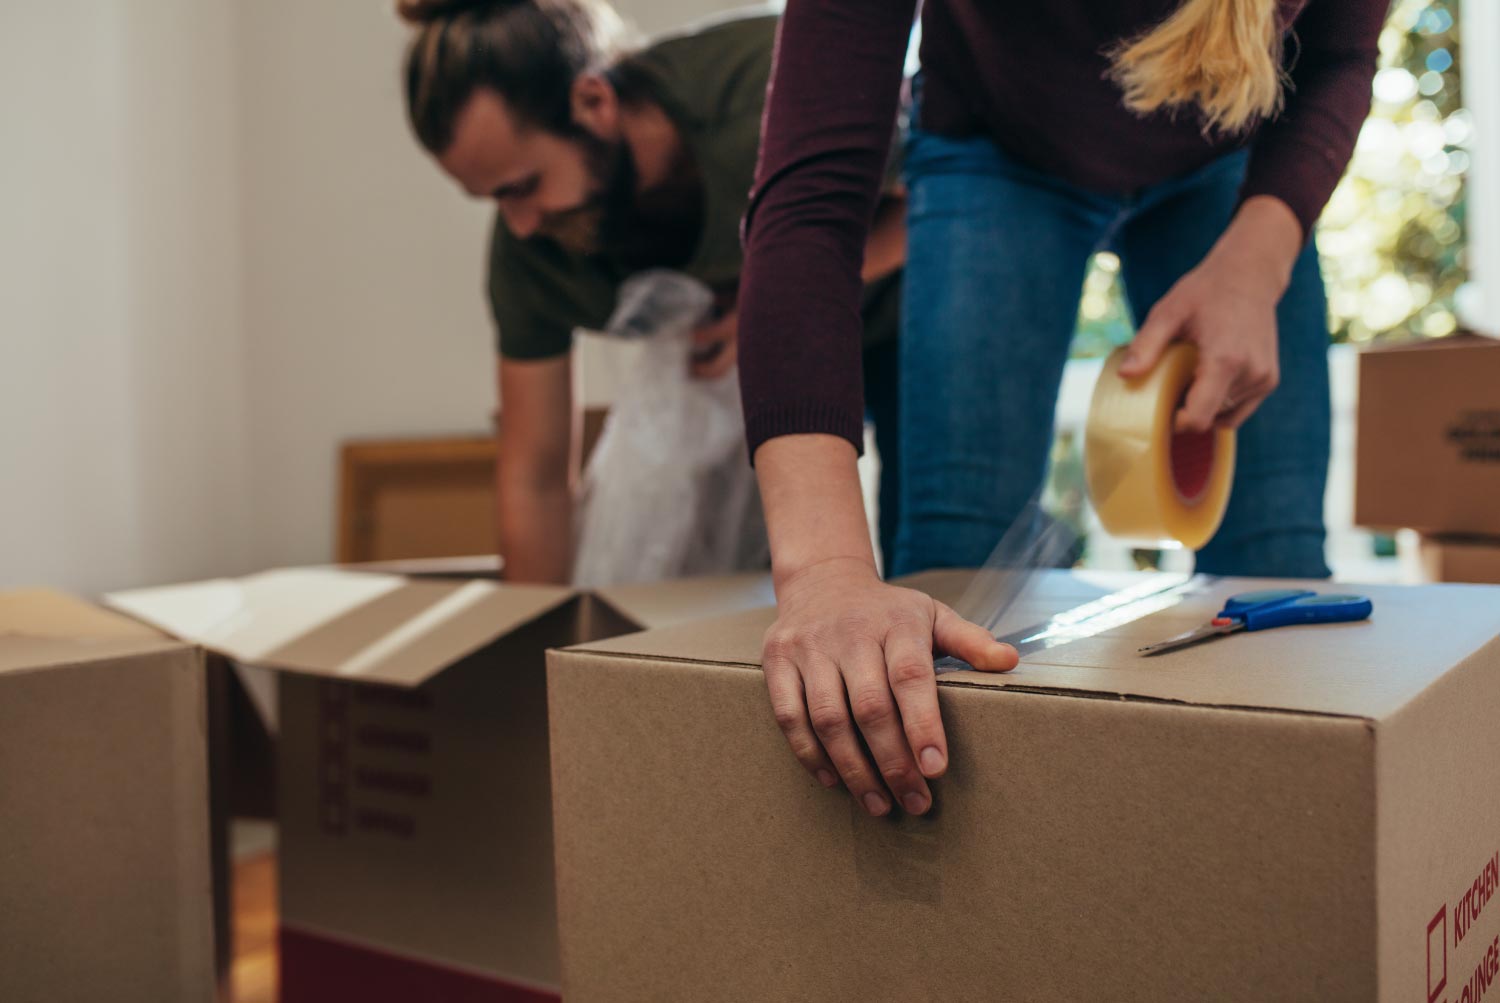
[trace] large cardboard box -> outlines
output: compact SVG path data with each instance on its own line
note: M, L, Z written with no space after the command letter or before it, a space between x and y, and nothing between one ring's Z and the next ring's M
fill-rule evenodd
M1371 349L1360 353L1355 523L1378 529L1412 528L1430 533L1467 533L1500 535L1500 341L1473 335L1459 335L1447 339Z
M28 1003L209 1001L215 993L204 672L201 653L126 619L58 593L34 590L0 594L0 1000Z
M768 707L758 663L770 612L756 612L553 652L549 672L564 992L568 1001L1162 1000L1471 1003L1500 991L1500 589L1460 585L1372 588L1373 620L1241 634L1147 660L1136 649L1203 622L1232 593L1276 582L1212 580L1171 607L1088 636L1031 654L1013 674L944 673L938 686L952 760L930 816L869 819L842 790L824 791L791 757ZM1110 593L1089 579L1053 572L1000 626L1007 632ZM916 581L937 595L956 596L962 576L934 575Z
M1419 563L1425 580L1436 582L1459 582L1500 584L1500 538L1449 536L1422 536L1418 544Z
M364 1002L555 1000L558 980L544 651L550 648L771 601L768 576L739 576L581 593L566 588L507 585L488 580L430 579L322 568L276 571L240 579L140 591L111 597L112 604L242 663L279 671L280 941L283 1003L357 999Z

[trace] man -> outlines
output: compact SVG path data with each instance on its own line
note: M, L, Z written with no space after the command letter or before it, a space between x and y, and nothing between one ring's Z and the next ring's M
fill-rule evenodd
M573 400L573 330L602 328L624 279L647 268L672 268L701 280L716 293L716 318L696 332L690 373L705 380L722 376L734 366L741 250L738 231L751 186L776 28L773 15L737 16L625 53L618 18L599 0L443 2L408 0L400 11L417 29L407 56L407 100L414 131L442 168L472 197L495 199L499 209L491 248L489 294L498 329L500 420L497 484L499 544L510 580L562 583L570 577L580 421ZM901 196L891 182L866 246L864 274L865 376L882 459L881 525L894 528L896 497L895 347L900 267L904 254Z

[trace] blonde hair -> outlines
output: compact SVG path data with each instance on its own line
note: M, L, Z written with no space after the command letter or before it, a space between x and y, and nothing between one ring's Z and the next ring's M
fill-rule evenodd
M1108 75L1123 89L1125 105L1140 116L1195 104L1201 115L1204 133L1232 134L1245 132L1281 111L1287 79L1282 68L1282 35L1277 0L1186 0L1166 21L1136 37L1120 43L1108 52L1112 65Z

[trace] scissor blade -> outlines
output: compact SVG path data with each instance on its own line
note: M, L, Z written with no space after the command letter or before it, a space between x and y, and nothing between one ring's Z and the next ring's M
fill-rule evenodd
M1238 622L1222 626L1206 624L1198 628L1157 643L1143 647L1138 649L1138 654L1144 656L1156 655L1198 643L1208 639L1232 632L1240 627Z

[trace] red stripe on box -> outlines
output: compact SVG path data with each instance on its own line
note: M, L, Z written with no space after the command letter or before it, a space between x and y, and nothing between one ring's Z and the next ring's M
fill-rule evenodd
M357 1000L361 1003L417 1003L424 1000L446 1003L559 1003L561 996L552 992L393 953L282 926L279 931L280 1003L331 1003L342 1000Z

